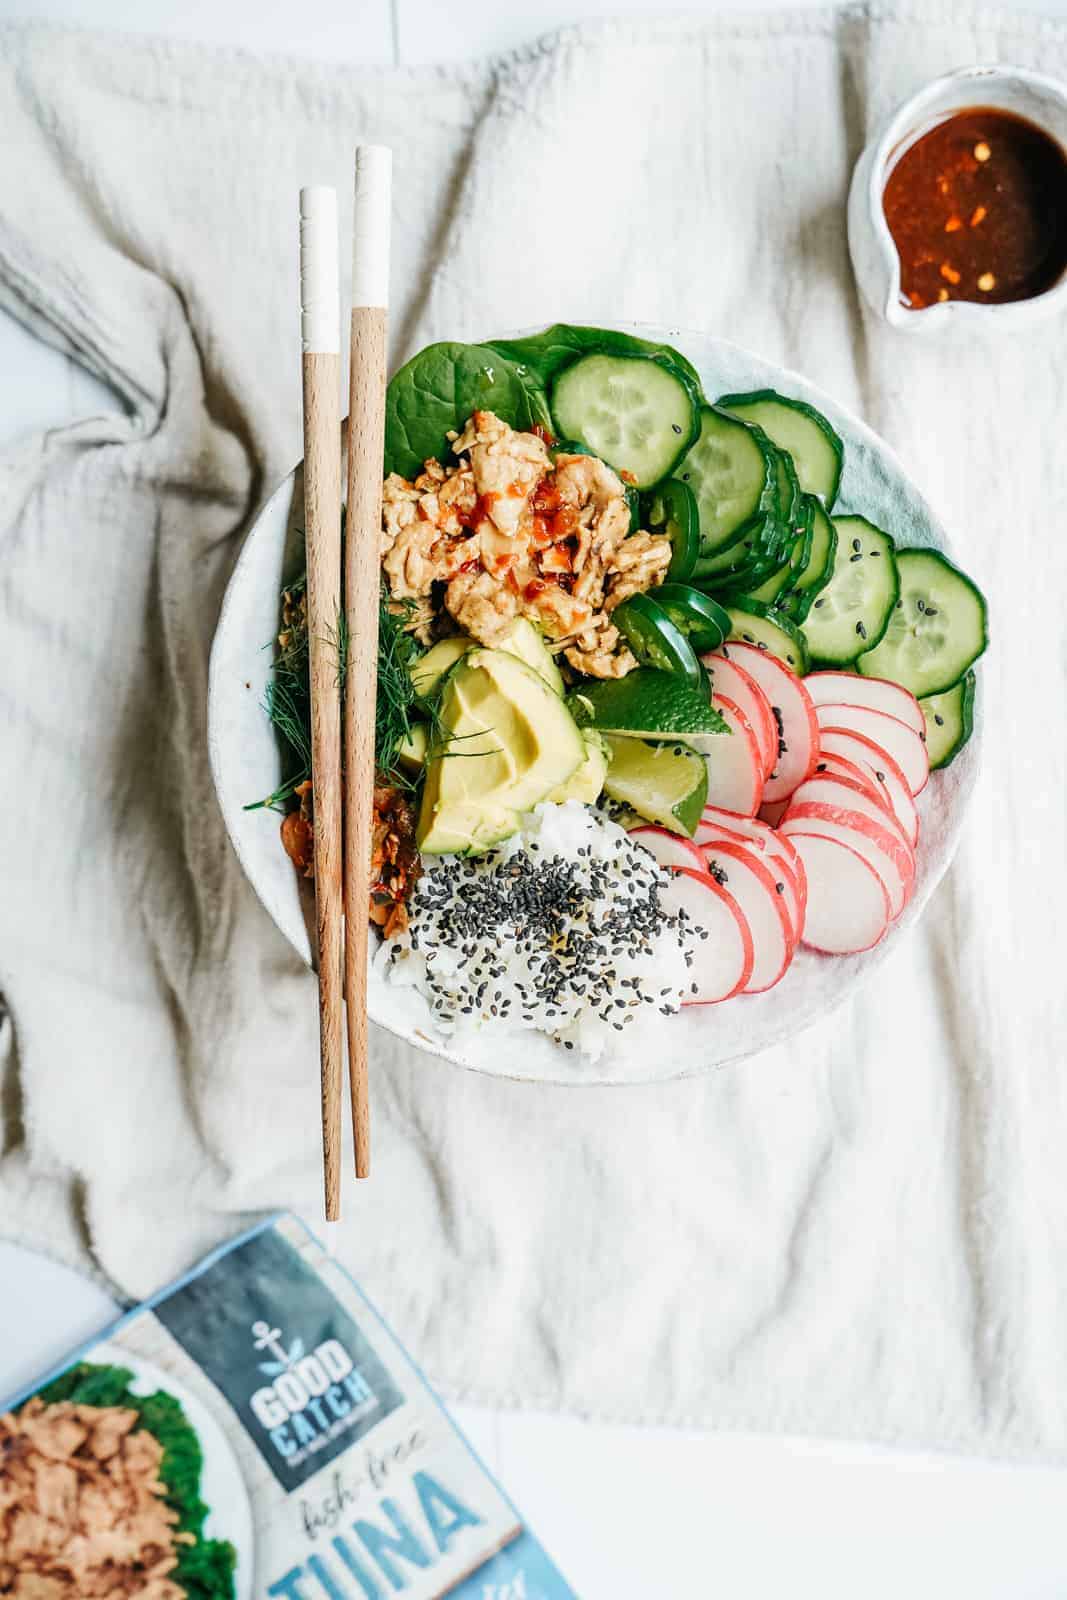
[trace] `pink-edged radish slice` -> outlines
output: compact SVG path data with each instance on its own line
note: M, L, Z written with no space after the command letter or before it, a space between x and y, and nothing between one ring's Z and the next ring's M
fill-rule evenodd
M833 703L818 706L816 710L819 727L843 729L861 734L882 748L898 765L913 796L922 790L929 776L929 764L925 742L912 728L891 715L864 707Z
M777 829L783 816L789 808L789 796L784 799L770 802L763 802L757 814L759 819L773 829Z
M909 898L914 879L913 859L907 854L898 831L892 832L860 813L819 803L809 803L792 809L781 827L791 837L800 832L820 834L850 845L868 860L882 879L889 895L892 917L897 917Z
M755 734L762 754L764 779L770 776L777 760L778 748L777 724L766 696L750 675L734 662L718 654L708 653L700 658L711 675L713 695L723 696L730 700L746 718Z
M810 778L824 776L839 777L856 786L861 790L885 812L896 819L886 794L875 781L874 776L849 759L825 751L820 738L820 752Z
M699 847L689 839L663 828L653 825L644 825L630 829L630 836L651 853L662 867L669 869L686 868L703 873L707 870L705 859Z
M925 737L925 718L916 698L904 687L888 680L828 670L808 674L804 679L805 685L815 705L842 703L872 709L895 717L910 727L921 737Z
M825 773L816 773L795 791L790 803L790 813L808 803L823 804L853 811L865 816L875 825L886 828L899 838L914 873L914 852L895 816L877 793L871 794L867 786L848 777Z
M706 847L707 869L716 882L734 896L748 924L752 937L754 956L753 969L742 992L750 994L765 992L780 980L791 962L796 943L792 921L781 893L777 891L773 874L751 849L744 846L723 843Z
M693 963L689 970L693 989L683 1005L712 1004L727 999L744 988L752 974L754 959L753 939L748 923L735 897L706 873L683 868L672 873L669 884L659 891L661 907L670 914L685 913L686 927L697 927L707 936L698 938L693 946Z
M795 876L779 859L762 853L752 845L721 840L707 844L703 851L707 870L736 897L752 931L755 956L754 971L744 992L757 993L773 986L784 973L791 960L801 933L804 913ZM775 975L769 975L778 946L778 933L773 926L768 934L765 900L773 902L776 923L788 948L783 952L784 962Z
M711 704L723 717L729 730L729 735L713 735L700 740L698 747L704 755L708 768L708 794L715 805L745 815L754 815L759 805L763 790L763 763L758 741L748 720L736 705L725 696L713 694Z
M915 802L903 773L889 753L861 734L838 728L821 728L820 733L820 760L824 754L846 759L867 772L883 794L913 847L917 844L919 835L919 815Z
M804 863L809 886L809 896L802 941L808 948L834 955L855 954L871 948L882 938L891 922L890 897L881 876L862 854L845 841L821 835L798 832L791 837Z
M802 865L788 838L783 837L765 819L739 816L706 804L694 835L694 842L701 846L723 836L729 842L748 842L755 845L780 862L794 876L801 905L804 898L805 888Z
M774 770L764 786L762 802L766 803L787 798L809 773L814 763L818 746L818 725L814 707L801 679L784 664L768 653L743 642L731 641L716 652L740 666L760 687L771 706L779 734L778 755Z

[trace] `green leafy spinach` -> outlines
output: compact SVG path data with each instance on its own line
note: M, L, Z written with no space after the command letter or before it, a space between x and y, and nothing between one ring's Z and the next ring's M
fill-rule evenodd
M474 410L489 410L518 430L528 430L535 424L550 426L547 399L539 382L518 370L516 365L492 346L449 342L429 345L398 370L388 385L385 430L385 469L413 479L429 457L447 462L452 452L448 432L461 430Z

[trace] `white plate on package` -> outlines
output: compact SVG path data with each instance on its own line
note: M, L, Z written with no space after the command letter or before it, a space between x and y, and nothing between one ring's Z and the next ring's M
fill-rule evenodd
M172 1375L132 1354L119 1345L104 1343L95 1346L84 1359L91 1365L112 1365L127 1368L133 1375L131 1390L141 1397L161 1390L180 1402L187 1419L200 1441L203 1462L199 1494L209 1509L204 1525L205 1538L230 1541L236 1552L235 1581L236 1600L251 1600L254 1570L254 1534L250 1500L235 1453L218 1423L200 1400Z
M458 1065L500 1077L572 1084L667 1080L737 1061L792 1036L846 998L913 926L950 862L979 764L981 701L979 694L975 736L949 769L933 775L919 800L922 828L915 893L903 915L875 950L853 957L825 957L800 949L785 979L771 991L664 1019L663 1050L634 1061L608 1055L586 1066L544 1037L527 1031L501 1040L490 1035L456 1049L434 1032L428 1008L412 988L390 985L372 972L369 989L370 1018L397 1036ZM280 846L277 816L243 808L280 783L280 758L275 736L262 708L270 670L269 642L279 629L279 586L301 570L302 476L298 467L265 504L245 542L226 594L212 652L209 692L209 738L212 772L228 831L242 865L266 910L303 960L313 962L309 930L314 902ZM845 464L836 511L857 511L891 533L899 546L926 546L952 553L948 537L897 458L871 430L803 378L709 335L640 326L642 336L672 343L696 365L708 396L768 387L811 403L824 412L845 442Z

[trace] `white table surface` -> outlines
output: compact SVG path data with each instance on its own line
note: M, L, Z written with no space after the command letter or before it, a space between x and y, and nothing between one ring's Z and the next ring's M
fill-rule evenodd
M568 1419L460 1408L455 1415L585 1600L696 1600L714 1594L740 1600L819 1596L819 1600L955 1600L1064 1600L1067 1587L1067 1473L816 1442L593 1425ZM28 15L122 30L146 31L351 62L408 63L471 57L514 45L556 26L584 18L656 9L614 0L467 0L455 5L432 0L266 0L0 0L0 21ZM77 1275L0 1242L0 1400L108 1322L116 1311L108 1297ZM93 414L113 402L71 362L40 345L0 311L0 443ZM1045 0L1042 10L1067 14L1067 0ZM732 10L758 10L755 0L734 0ZM727 9L709 0L688 9Z

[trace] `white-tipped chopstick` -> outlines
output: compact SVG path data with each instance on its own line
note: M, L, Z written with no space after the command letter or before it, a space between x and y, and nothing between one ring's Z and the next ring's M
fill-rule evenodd
M337 195L333 188L311 187L300 192L300 269L304 444L304 480L314 823L314 859L318 944L321 1092L325 1209L327 1221L340 1216L343 1081L341 692L338 653L341 603L340 353Z
M367 993L368 925L373 804L380 564L380 544L391 213L391 150L366 144L356 148L355 173L345 569L345 608L348 644L348 664L344 707L345 791L344 880L345 912L345 982L351 1102L357 1178L369 1176L370 1154Z

